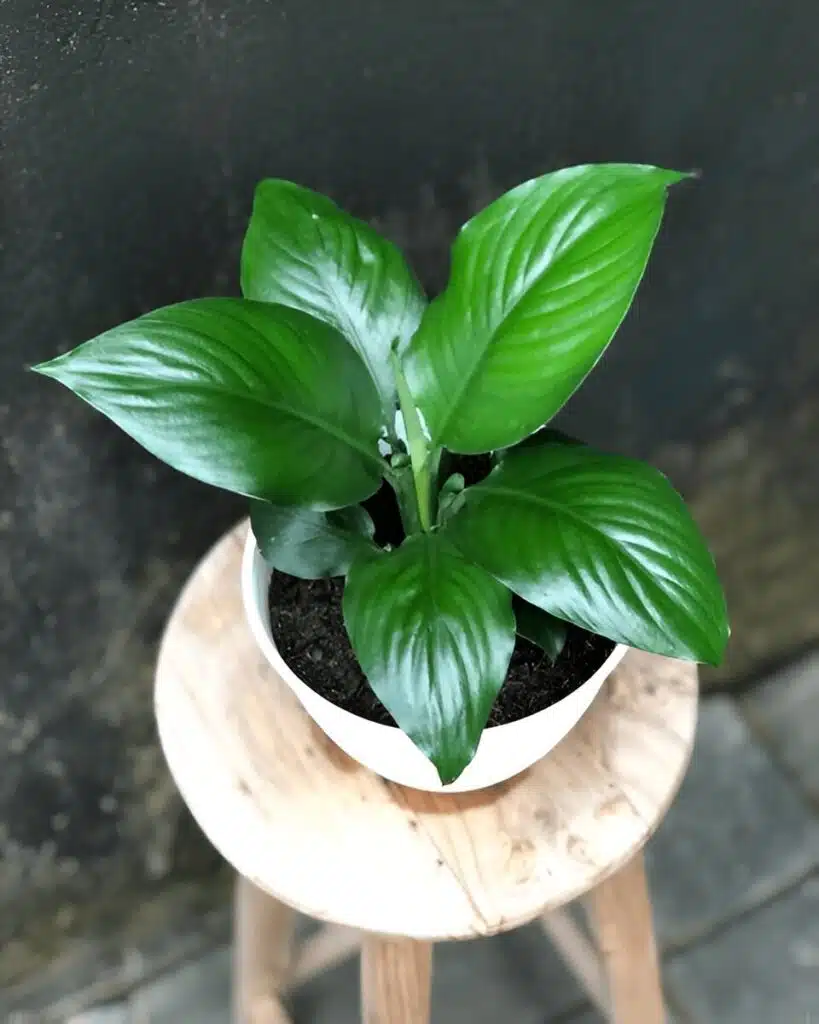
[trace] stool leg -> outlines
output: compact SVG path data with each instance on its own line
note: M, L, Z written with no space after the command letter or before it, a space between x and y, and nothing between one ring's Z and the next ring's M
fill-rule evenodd
M286 983L292 956L292 943L295 915L293 911L240 876L237 881L234 906L234 1024L289 1024L290 1020L279 1000L279 995Z
M578 924L572 918L568 910L562 908L547 913L540 918L540 925L567 965L584 987L591 1001L601 1013L608 1016L608 998L606 982L597 950Z
M408 939L392 939L368 934L363 940L361 969L363 1024L429 1024L430 1013L432 944Z
M294 988L302 985L318 975L360 952L362 939L361 932L344 926L334 925L324 925L308 939L302 942L288 979L288 988Z
M609 983L613 1024L665 1024L666 1019L661 984L659 963L653 927L650 899L646 880L643 855L639 853L616 874L599 885L591 894L593 913L601 951Z

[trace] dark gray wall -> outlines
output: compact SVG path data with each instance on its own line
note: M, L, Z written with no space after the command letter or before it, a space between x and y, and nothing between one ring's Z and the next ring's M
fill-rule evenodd
M0 628L0 947L0 985L64 946L60 931L94 934L118 928L116 911L164 886L211 871L213 863L180 810L157 750L151 716L151 672L155 640L173 596L197 556L241 511L235 500L175 476L58 387L23 373L23 368L144 310L185 297L236 291L238 250L255 180L271 173L328 190L360 214L378 218L407 249L431 290L442 284L450 235L469 210L516 181L553 167L588 160L638 160L704 171L700 183L677 191L639 301L606 361L568 411L566 423L592 438L656 459L686 491L719 557L737 633L722 680L741 679L819 638L819 408L816 401L819 354L819 88L816 68L819 9L808 0L692 0L688 3L466 0L406 4L189 0L3 0L0 4L0 101L2 105L2 248L0 252Z

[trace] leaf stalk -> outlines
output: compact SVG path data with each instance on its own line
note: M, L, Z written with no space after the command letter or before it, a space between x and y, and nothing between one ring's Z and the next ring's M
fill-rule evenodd
M399 355L393 350L391 357L396 380L399 403L404 422L418 508L418 519L422 532L430 532L434 521L432 476L437 469L438 453L431 449L401 365Z

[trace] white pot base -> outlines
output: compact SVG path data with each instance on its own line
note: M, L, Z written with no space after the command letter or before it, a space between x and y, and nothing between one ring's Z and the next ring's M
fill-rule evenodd
M250 628L265 658L296 695L308 713L328 736L351 757L375 773L402 785L426 791L463 792L485 788L515 776L543 757L566 736L590 706L608 676L622 659L629 648L619 644L596 672L572 693L546 709L519 721L486 729L482 735L475 758L454 783L443 787L434 767L398 728L375 723L343 710L316 693L295 674L280 655L271 632L268 604L270 570L258 550L252 531L248 530L242 565L242 594Z

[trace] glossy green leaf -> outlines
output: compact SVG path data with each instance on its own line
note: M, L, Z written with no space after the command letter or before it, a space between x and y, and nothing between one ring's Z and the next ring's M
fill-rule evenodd
M352 645L371 686L400 727L435 766L443 783L453 782L471 761L495 698L505 678L514 645L515 623L509 591L476 565L470 564L439 534L410 536L399 549L366 561L354 563L347 580L343 604L345 621Z
M124 324L35 369L58 380L111 419L147 449L173 467L207 483L265 500L331 509L362 501L379 487L383 465L377 445L381 419L378 395L362 361L333 328L297 310L236 299L202 299L166 307Z
M356 557L373 552L374 524L366 510L357 505L335 511L325 512L293 506L280 506L254 499L250 505L251 526L260 551L267 562L274 569L304 579L312 579L345 575Z
M405 357L405 373L433 443L460 453L481 453L513 445L548 421L564 404L599 359L627 311L645 267L662 216L667 187L685 175L644 165L611 164L572 167L524 183L491 204L463 227L453 247L451 277L446 289L429 307Z
M488 478L466 492L466 507L447 525L447 534L470 559L480 564L524 599L563 619L613 640L660 654L718 664L729 635L725 603L712 557L681 499L663 475L645 464L582 446L553 444L511 452Z
M516 633L542 648L551 661L555 661L561 653L565 645L568 629L568 624L515 594L513 605L516 621Z
M243 246L241 262L242 292L247 298L279 303L308 312L338 329L358 351L376 383L390 418L395 405L395 385L389 360L391 346L397 339L400 352L417 328L427 300L399 250L367 224L347 214L326 197L287 181L270 179L257 185L252 215Z

